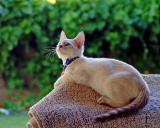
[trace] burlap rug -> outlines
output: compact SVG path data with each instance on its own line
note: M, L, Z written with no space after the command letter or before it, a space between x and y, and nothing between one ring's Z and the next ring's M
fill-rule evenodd
M136 113L131 114L126 116L122 116L114 119L108 120L102 123L103 122L95 122L94 117L95 116L101 113L107 112L110 108L106 106L97 104L96 101L100 96L94 91L89 88L86 87L81 85L61 85L52 91L45 97L33 106L30 108L29 113L30 118L35 117L37 121L40 128L160 128L160 75L143 75L144 78L148 84L151 91L151 93L149 101L147 105L141 110Z

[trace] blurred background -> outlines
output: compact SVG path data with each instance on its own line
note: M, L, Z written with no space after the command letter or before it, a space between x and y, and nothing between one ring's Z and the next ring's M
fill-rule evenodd
M55 81L59 76L62 69L61 61L54 55L45 50L48 47L54 47L58 42L61 30L64 30L69 38L74 38L79 31L84 31L86 36L85 51L85 56L96 57L102 57L115 58L126 62L136 67L140 72L145 74L152 73L160 73L160 58L159 60L160 52L160 1L158 0L99 0L24 0L1 0L0 3L0 108L6 108L12 111L22 110L26 110L53 89L53 85Z

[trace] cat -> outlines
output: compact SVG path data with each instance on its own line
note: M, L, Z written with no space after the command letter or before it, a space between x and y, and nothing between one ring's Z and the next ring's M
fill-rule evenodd
M68 39L63 30L60 36L60 40L56 47L56 53L60 59L62 59L64 67L64 72L54 84L55 88L60 84L65 83L65 84L74 83L81 85L85 85L91 88L102 96L97 100L97 103L107 105L114 108L106 113L96 116L95 119L96 120L102 121L109 118L113 116L117 116L121 113L129 112L132 110L136 110L139 108L143 107L147 104L149 96L150 91L147 84L143 79L140 73L132 66L124 62L115 59L107 58L89 58L83 55L85 38L84 32L80 32L74 39Z

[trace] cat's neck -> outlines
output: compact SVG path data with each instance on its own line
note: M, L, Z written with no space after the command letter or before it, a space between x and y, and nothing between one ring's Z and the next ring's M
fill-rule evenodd
M63 65L65 65L67 60L70 59L71 60L75 58L80 58L84 57L82 54L81 56L77 56L65 58L62 59Z

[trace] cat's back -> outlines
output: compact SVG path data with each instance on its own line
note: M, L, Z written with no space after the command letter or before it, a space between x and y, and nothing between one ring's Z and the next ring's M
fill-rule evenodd
M121 66L125 65L125 63L121 61L115 59L109 58L85 58L83 59L84 63L91 65L98 66L110 66L114 67L117 66Z
M111 58L91 58L83 57L80 62L80 64L83 68L83 66L87 68L87 69L98 70L106 70L110 72L125 71L133 72L137 72L135 68L132 66L122 61Z

